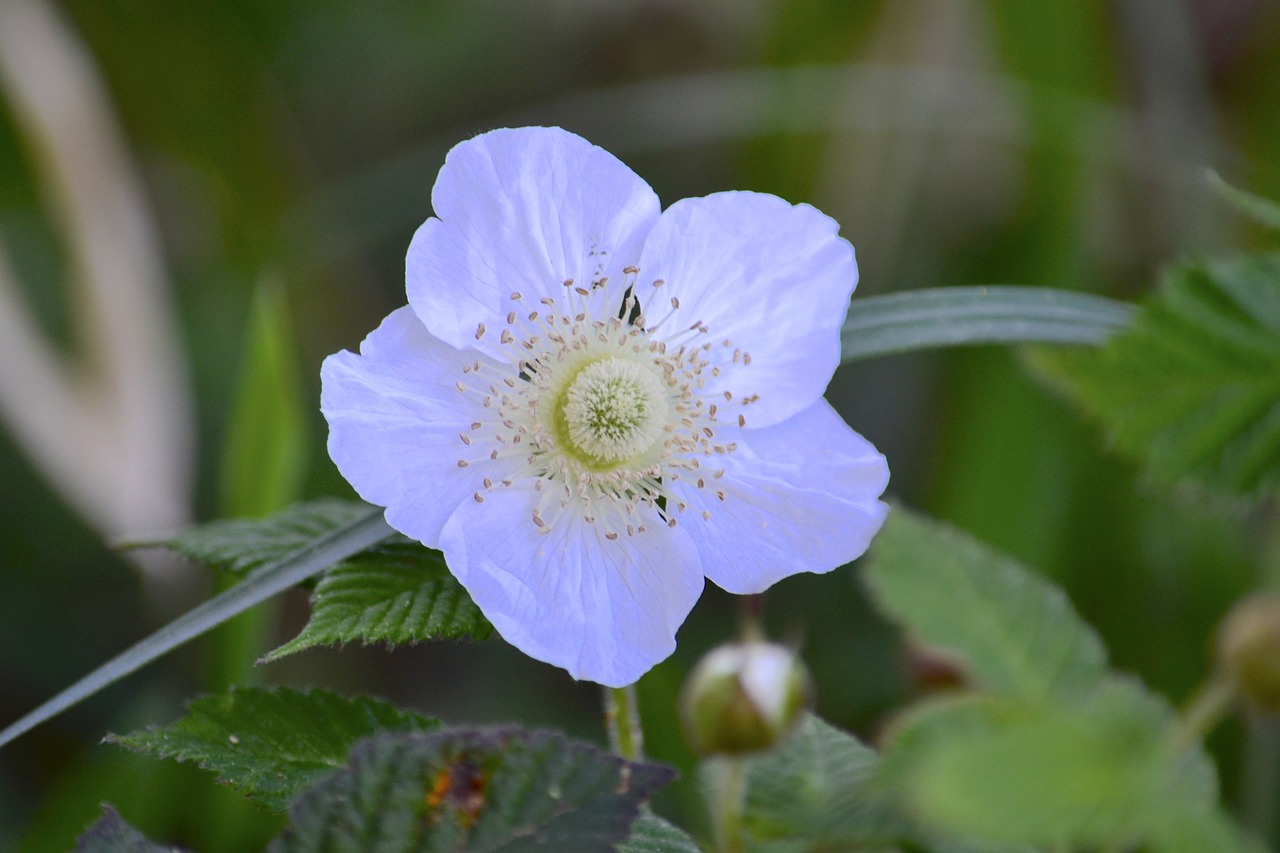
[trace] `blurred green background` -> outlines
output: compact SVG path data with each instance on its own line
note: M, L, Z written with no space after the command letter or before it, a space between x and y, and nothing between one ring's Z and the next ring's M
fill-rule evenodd
M907 0L468 0L352 3L333 0L0 0L0 675L0 722L7 723L205 596L216 582L204 569L146 554L139 563L116 555L106 541L225 514L260 514L294 498L352 494L325 457L317 369L326 353L352 347L403 299L403 257L447 148L481 130L516 124L560 124L615 152L652 184L665 202L728 188L768 191L831 213L858 250L862 295L955 284L1039 284L1138 299L1178 257L1256 246L1258 237L1208 190L1206 167L1259 194L1280 197L1280 5L1262 0L1012 0L996 3ZM1052 576L1108 641L1115 663L1182 702L1206 671L1212 629L1227 606L1264 576L1274 530L1242 510L1156 489L1004 348L893 357L840 369L828 397L890 460L895 498L958 524ZM305 595L294 593L211 642L193 644L0 751L0 850L64 850L107 800L149 835L207 852L253 850L274 832L274 820L190 768L162 765L98 743L103 734L173 721L187 697L237 678L371 692L455 722L524 721L602 742L598 692L499 643L312 652L255 670L247 666L306 620ZM898 635L868 608L853 569L787 580L768 596L772 633L801 643L819 684L819 713L870 738L922 685ZM699 654L733 634L737 602L711 588L680 635L680 650L640 685L650 754L688 769L690 757L674 727L674 693ZM1239 774L1239 730L1230 725L1213 737L1230 800ZM658 806L684 824L698 822L682 782Z

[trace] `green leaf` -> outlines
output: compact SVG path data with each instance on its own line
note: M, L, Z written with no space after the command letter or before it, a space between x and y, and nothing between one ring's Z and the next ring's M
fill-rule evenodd
M1095 632L1080 619L1061 590L1008 557L954 529L895 506L877 538L864 576L881 608L926 643L959 654L969 674L981 685L996 692L1032 698L1078 693L1096 684L1106 672L1106 651Z
M300 549L308 546L316 540L369 515L373 508L361 502L326 498L294 505L265 519L230 519L214 521L190 528L167 537L127 542L120 546L128 549L158 547L169 548L192 560L239 577L243 577Z
M782 745L768 753L744 759L747 769L747 792L743 819L749 835L757 842L775 842L768 849L828 849L839 846L886 844L910 835L912 830L869 785L880 760L876 753L857 739L810 715ZM802 845L776 843L803 841Z
M1161 290L1143 307L1130 330L1099 351L1040 352L1035 363L1058 380L1104 425L1118 449L1145 461L1155 478L1170 483L1185 481L1230 495L1251 498L1274 492L1280 484L1280 255L1269 254L1183 265L1170 271Z
M246 337L245 350L222 451L219 482L223 514L230 517L262 517L279 510L297 498L309 452L309 433L306 422L307 405L299 376L288 310L281 287L265 281L255 291Z
M275 853L312 853L316 851L376 851L535 850L610 851L628 836L643 803L653 791L670 780L674 771L652 764L632 763L554 733L513 730L445 730L428 734L406 733L378 735L355 746L348 767L323 779L299 797L289 809L289 826L268 848Z
M958 345L1023 343L1027 342L1099 345L1130 324L1134 310L1130 305L1097 296L1058 289L1008 286L970 286L915 290L854 300L841 332L842 360L846 362L908 351Z
M487 638L493 630L464 589L448 571L439 553L397 534L328 569L318 582L312 596L313 614L299 636L266 656L268 661L315 646L352 642L412 643L435 638ZM225 520L207 524L146 545L169 547L196 561L241 576L370 510L366 504L330 499L296 505L265 520Z
M1217 191L1221 197L1241 212L1263 225L1273 229L1280 229L1280 203L1253 194L1235 187L1225 181L1216 172L1209 170L1208 177L1211 187Z
M1199 746L1179 749L1174 712L1166 703L1134 682L1113 679L1086 695L1069 701L1039 702L993 697L968 697L933 704L911 716L887 747L880 782L903 796L912 812L939 833L989 842L1071 847L1128 847L1145 843L1158 850L1247 850L1249 845L1216 806L1217 790L1213 767Z
M653 814L643 814L631 826L631 835L617 846L618 853L701 853L701 849L692 837L682 830Z
M106 739L134 751L195 764L215 774L222 781L275 811L283 811L297 794L321 776L345 764L351 747L364 737L387 730L428 730L439 726L438 721L367 697L348 698L323 690L300 691L281 687L269 689L235 688L224 694L200 697L189 704L188 715L166 729L153 728L123 736L111 735Z
M312 616L300 635L266 656L267 662L307 648L357 641L394 644L411 643L433 638L488 638L493 629L463 588L449 572L440 554L399 536L331 568L320 578L312 595Z
M152 841L131 825L127 823L111 805L103 804L103 815L82 834L76 841L75 853L184 853L183 849L170 845L163 845Z
M313 539L309 539L278 559L263 563L258 570L236 586L213 597L110 660L0 732L1 746L177 647L270 597L311 577L326 568L383 540L393 532L386 524L381 509L365 508L347 515L348 521Z

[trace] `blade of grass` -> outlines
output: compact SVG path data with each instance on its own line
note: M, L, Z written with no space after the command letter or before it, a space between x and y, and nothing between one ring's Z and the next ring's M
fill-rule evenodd
M848 362L914 350L963 345L1025 343L1099 344L1130 323L1135 308L1130 305L1094 295L1049 288L1006 286L966 286L916 290L855 300L841 332L843 362Z
M0 732L0 747L170 651L268 598L316 574L326 568L381 541L393 532L384 520L382 509L370 507L369 513L254 573L238 585L212 598L165 626L98 668Z

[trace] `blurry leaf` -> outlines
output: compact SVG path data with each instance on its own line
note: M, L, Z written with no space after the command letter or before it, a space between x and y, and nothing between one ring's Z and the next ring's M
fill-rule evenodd
M554 733L513 730L445 730L429 734L405 733L379 735L356 745L349 766L323 779L299 797L289 809L290 824L268 849L277 853L344 850L412 850L429 851L484 850L522 851L526 850L609 851L627 837L644 801L675 774L657 765L630 762Z
M149 729L123 736L110 735L107 739L132 750L191 763L216 774L221 781L274 810L283 811L294 797L317 778L345 764L351 747L360 739L382 731L407 729L426 730L439 726L438 721L365 697L347 698L321 689L302 692L282 687L270 689L234 688L225 694L201 697L190 703L187 716L165 729Z
M306 403L298 371L288 312L282 289L266 282L258 287L252 305L235 400L232 407L221 457L220 486L223 516L262 518L296 500L309 453L309 436L305 419Z
M387 526L381 509L348 505L347 522L329 527L322 535L305 540L293 550L266 564L236 586L211 598L115 657L0 732L1 746L157 658L264 600L309 578L326 568L387 538L393 531Z
M1249 845L1216 806L1217 788L1212 765L1199 747L1179 750L1175 733L1176 717L1165 702L1132 681L1110 680L1082 699L1029 703L1012 699L967 697L936 703L909 717L886 748L880 783L904 797L913 814L941 833L992 842L1071 847L1151 845L1156 850L1248 850Z
M75 853L183 853L182 849L171 845L154 843L135 828L126 822L112 806L104 803L102 816L77 839Z
M913 831L868 784L880 761L876 753L853 737L811 715L779 748L746 760L747 790L743 819L748 833L761 849L813 850L836 849L854 845L888 844L910 835Z
M124 543L125 548L163 547L175 550L192 560L243 578L256 570L312 543L319 538L367 516L374 509L365 503L333 499L321 499L294 505L265 519L231 519L214 521L190 528L163 539L153 539Z
M261 518L279 510L298 499L309 451L305 396L299 375L288 313L282 288L270 281L262 281L255 292L245 338L235 400L231 410L220 459L220 503L222 516ZM278 616L270 606L244 613L217 630L210 637L206 680L209 690L220 691L233 684L250 684L262 679L252 663L269 641L268 632ZM215 580L218 591L228 588L233 581L224 577Z
M1058 289L1008 286L976 286L915 290L854 300L841 332L842 360L846 362L914 350L961 345L1031 342L1098 345L1129 325L1134 311L1130 305L1097 296Z
M339 644L358 640L365 643L382 642L392 645L417 642L434 638L487 638L494 630L463 588L449 572L440 554L415 542L397 536L324 572L312 593L312 616L300 634L288 643L265 656L267 662L314 646Z
M701 849L691 836L661 818L651 814L644 814L631 825L631 835L617 846L618 853L700 853Z
M1106 652L1095 632L1079 618L1060 589L1012 560L953 528L895 507L877 538L864 575L882 609L926 643L960 654L969 673L983 686L997 692L1032 698L1078 693L1094 685L1106 673Z
M1255 497L1280 487L1280 255L1270 254L1184 265L1171 271L1159 293L1144 306L1131 329L1098 351L1041 352L1036 360L1040 368L1059 379L1108 430L1118 448L1146 461L1156 478L1168 482L1185 480L1233 495Z
M1211 170L1207 173L1210 185L1225 200L1239 211L1272 229L1280 229L1280 203L1253 194L1235 187L1228 183L1215 172Z

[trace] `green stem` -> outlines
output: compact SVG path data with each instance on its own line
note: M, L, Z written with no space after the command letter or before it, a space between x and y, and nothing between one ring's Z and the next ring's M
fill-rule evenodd
M1180 750L1204 739L1221 720L1226 713L1235 697L1234 689L1225 679L1217 676L1212 676L1195 693L1183 711L1174 735L1174 746Z
M612 751L631 761L641 760L643 753L643 735L640 721L635 683L621 688L604 688L605 722Z
M717 783L716 795L712 806L714 810L713 819L717 853L744 853L746 847L742 821L746 790L746 765L739 756L720 756L709 760L715 762L713 769Z
M1250 706L1244 713L1245 738L1241 790L1241 816L1243 823L1260 838L1269 843L1273 839L1276 827L1277 786L1277 767L1280 763L1280 722L1273 714Z

